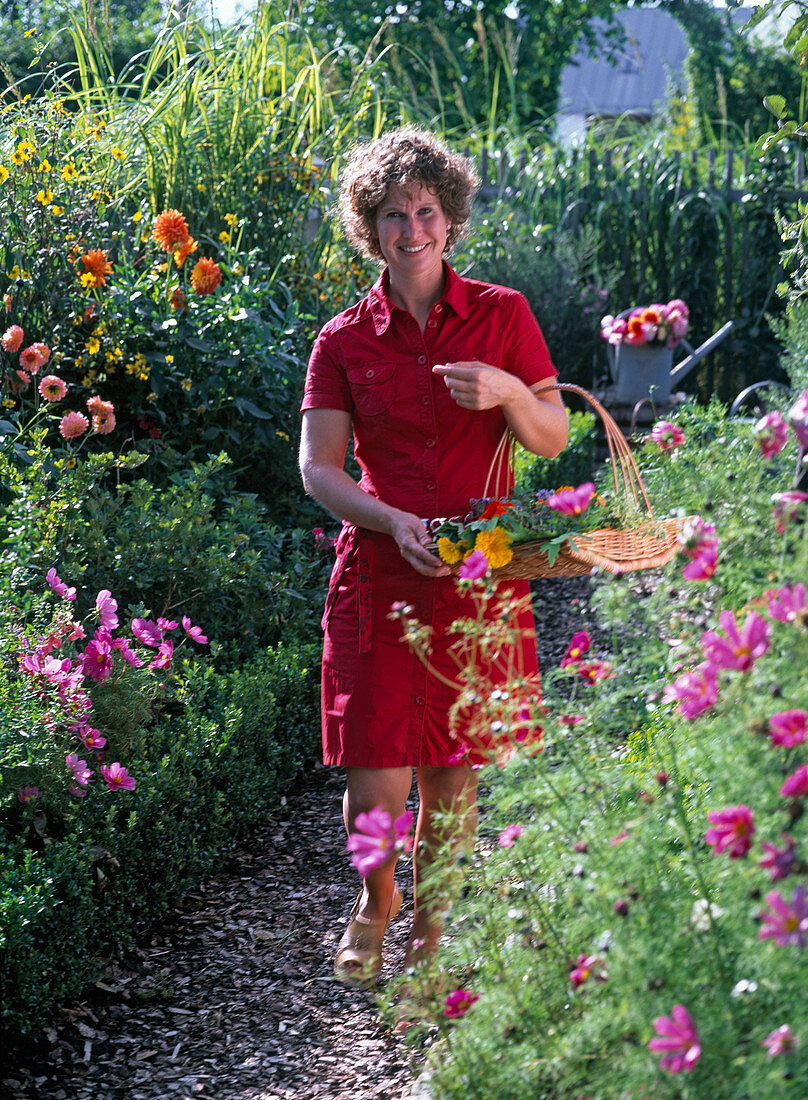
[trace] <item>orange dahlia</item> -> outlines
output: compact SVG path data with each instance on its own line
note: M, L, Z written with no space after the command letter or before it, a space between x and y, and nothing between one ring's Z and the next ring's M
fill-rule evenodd
M177 267L182 267L187 257L197 250L197 241L189 236L185 242L178 248L174 252L174 260Z
M186 305L186 297L182 290L178 287L174 287L169 299L171 308L177 311L184 309Z
M191 275L191 283L195 291L201 295L212 293L222 280L222 274L220 269L214 261L207 257L203 257L196 263Z
M172 252L186 243L190 236L187 223L183 215L175 209L169 209L158 215L154 221L152 231L153 238L160 248L167 252Z
M107 275L112 272L112 266L108 261L105 251L100 249L92 249L80 257L85 273L92 276L91 286L97 288L105 284Z

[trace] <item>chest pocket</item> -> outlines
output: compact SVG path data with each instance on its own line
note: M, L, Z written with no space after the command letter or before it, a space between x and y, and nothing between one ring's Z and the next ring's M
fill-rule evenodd
M394 362L386 361L368 362L347 367L347 374L353 401L358 413L367 416L381 415L389 408L395 397L396 382Z
M502 350L488 350L484 345L471 344L465 345L461 344L450 348L450 354L446 355L445 362L468 362L479 361L488 365L501 367Z

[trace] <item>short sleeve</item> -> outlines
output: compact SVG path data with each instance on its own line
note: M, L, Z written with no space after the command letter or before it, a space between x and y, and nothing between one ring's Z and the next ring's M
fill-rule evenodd
M552 362L545 339L525 297L520 292L513 292L511 296L511 309L508 321L503 366L530 387L542 381L557 378L558 372Z
M354 408L350 389L340 353L338 339L325 328L320 333L314 343L308 365L301 411L316 408L334 409L352 413Z

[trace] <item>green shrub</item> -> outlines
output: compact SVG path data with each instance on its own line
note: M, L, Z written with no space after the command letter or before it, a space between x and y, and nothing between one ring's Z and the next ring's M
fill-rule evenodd
M534 491L555 489L563 485L577 486L592 479L595 456L595 418L592 413L572 411L569 415L569 440L566 448L555 459L547 459L533 454L517 445L514 463L516 487L521 490Z
M247 828L266 820L284 787L315 750L318 739L318 653L315 647L291 648L280 646L262 653L239 670L222 677L211 668L185 661L180 670L176 703L154 728L141 728L131 747L129 770L138 777L136 790L110 793L95 789L69 809L58 837L51 834L36 801L5 813L0 832L3 889L0 893L3 1027L8 1045L40 1036L57 1005L77 995L98 971L98 960L131 945L137 932L164 914L181 894L210 874Z

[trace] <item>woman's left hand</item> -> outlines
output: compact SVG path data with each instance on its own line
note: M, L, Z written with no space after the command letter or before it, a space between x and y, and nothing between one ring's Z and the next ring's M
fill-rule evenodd
M518 399L518 392L522 387L518 380L509 373L479 361L471 361L435 365L432 369L433 373L442 377L456 403L463 408L479 411L507 405Z

